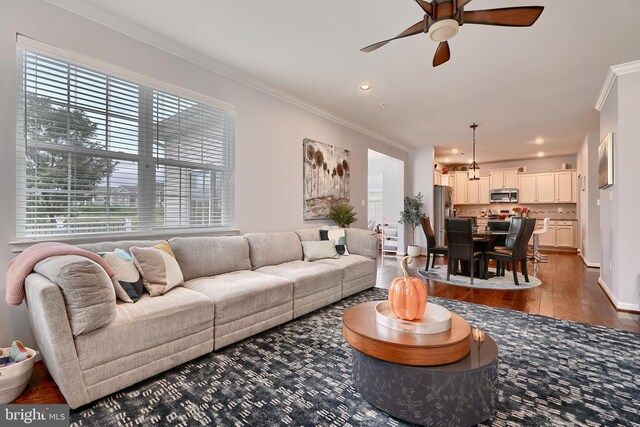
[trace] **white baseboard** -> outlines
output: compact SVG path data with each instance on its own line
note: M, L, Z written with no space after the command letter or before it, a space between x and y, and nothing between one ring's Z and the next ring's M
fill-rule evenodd
M582 260L586 267L587 266L589 268L600 268L600 263L591 263L587 261L583 254L579 251L578 254L579 256Z
M631 311L636 312L640 312L640 305L638 304L622 303L618 301L613 295L604 281L599 276L598 283L603 290L605 292L612 303L617 310Z

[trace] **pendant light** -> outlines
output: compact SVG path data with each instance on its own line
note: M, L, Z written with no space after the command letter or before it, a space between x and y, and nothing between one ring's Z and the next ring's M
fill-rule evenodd
M469 168L468 175L470 180L479 180L480 176L479 167L476 161L476 128L479 126L474 122L470 127L473 131L473 153L472 162Z

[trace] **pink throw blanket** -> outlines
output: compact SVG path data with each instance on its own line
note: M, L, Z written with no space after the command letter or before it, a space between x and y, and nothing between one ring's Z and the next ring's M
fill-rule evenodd
M40 261L49 257L64 255L77 255L85 257L94 261L100 265L107 273L111 278L115 274L111 267L104 261L102 257L96 254L65 243L51 242L44 242L30 246L8 263L8 269L6 273L6 301L9 305L16 306L20 305L25 297L24 282L27 276L32 272L35 265Z

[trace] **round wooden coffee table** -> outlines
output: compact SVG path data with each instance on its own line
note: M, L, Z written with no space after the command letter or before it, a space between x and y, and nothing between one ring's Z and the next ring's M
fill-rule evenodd
M406 421L424 425L466 426L480 423L489 418L495 411L498 399L497 385L498 369L497 363L498 349L492 338L486 334L483 344L478 347L470 335L470 327L464 319L452 313L452 330L432 335L419 335L392 330L377 323L374 314L375 307L380 300L352 306L343 313L343 336L352 347L353 382L356 388L367 401L391 415Z

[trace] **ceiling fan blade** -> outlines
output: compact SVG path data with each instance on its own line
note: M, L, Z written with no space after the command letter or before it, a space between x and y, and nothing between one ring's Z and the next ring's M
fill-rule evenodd
M545 8L542 6L526 6L524 7L516 7L495 9L472 11L465 11L463 17L464 24L477 24L501 26L526 27L534 24Z
M370 52L383 46L392 41L396 39L402 38L418 34L423 33L425 29L424 20L421 20L401 33L397 36L393 38L386 40L373 44L361 49L362 52Z
M433 8L432 4L424 0L415 0L418 5L422 8L425 13L431 16L433 16ZM469 1L471 0L466 0Z
M450 50L447 40L439 44L435 53L433 60L433 67L436 67L446 62L450 59Z
M458 9L463 7L471 1L472 0L458 0L456 7L458 8Z

